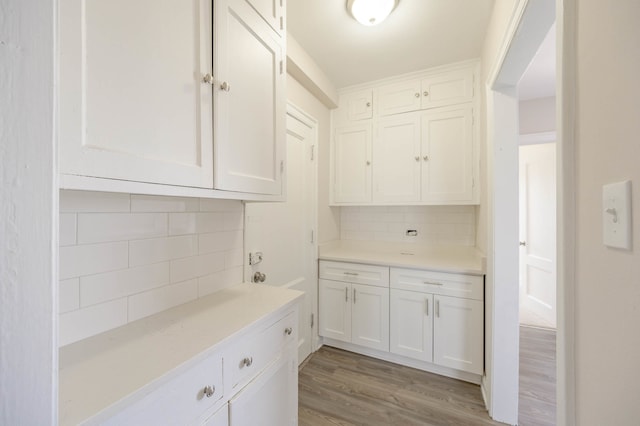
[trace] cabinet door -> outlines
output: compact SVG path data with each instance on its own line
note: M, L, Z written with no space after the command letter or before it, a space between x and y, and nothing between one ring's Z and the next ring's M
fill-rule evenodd
M211 0L180 2L169 0L128 0L94 1L67 0L60 2L60 129L60 172L66 174L209 188L213 186L212 131L212 87L202 82L203 75L212 71Z
M390 84L382 86L378 89L378 97L376 109L378 115L383 116L420 110L421 106L421 84L420 80L412 80Z
M377 123L373 148L373 202L415 202L420 200L421 159L420 152L421 147L420 140L420 118L416 113L399 115L391 118L382 119Z
M369 89L341 96L340 101L340 108L346 109L346 116L349 121L368 119L372 118L373 107L372 106L372 90Z
M247 0L249 3L271 27L275 31L282 36L285 32L284 26L286 21L285 18L285 12L286 8L283 0Z
M275 363L248 385L233 398L229 402L229 426L293 426L297 425L297 402L298 398L297 383L297 363L294 358L287 357Z
M221 0L215 2L214 51L214 76L213 89L215 117L214 126L214 185L216 189L265 194L281 194L284 164L286 129L285 125L286 115L284 52L283 41L245 0Z
M434 112L425 113L422 117L422 154L423 158L422 177L422 201L437 204L454 204L473 203L473 192L474 188L473 173L473 135L472 128L473 112L471 106L465 107L450 108Z
M202 422L200 426L228 426L229 424L228 406L229 405L225 404L212 415Z
M389 288L383 288L356 284L352 284L352 297L353 301L352 314L352 343L363 346L383 351L389 351Z
M433 336L433 296L430 294L391 289L390 294L390 352L423 361L432 362L433 358L432 346Z
M365 124L336 129L333 148L334 162L334 202L371 202L371 124Z
M421 81L422 95L421 107L424 109L429 108L439 107L473 101L474 96L473 83L473 69L467 69L439 74L426 78Z
M351 285L347 283L320 279L319 282L319 335L322 336L346 342L351 342L351 323L352 309L350 291L351 293Z
M483 340L484 321L483 310L483 302L479 301L445 296L434 296L435 311L434 326L434 363L444 366L479 374L483 374Z

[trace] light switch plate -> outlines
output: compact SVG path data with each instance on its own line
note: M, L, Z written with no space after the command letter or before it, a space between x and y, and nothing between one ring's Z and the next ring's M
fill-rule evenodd
M603 225L603 241L604 245L615 248L627 249L631 249L631 181L626 181L605 185L603 187L603 201L602 205Z

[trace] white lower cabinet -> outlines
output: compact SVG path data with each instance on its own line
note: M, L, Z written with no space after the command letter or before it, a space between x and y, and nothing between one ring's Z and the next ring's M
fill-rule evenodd
M229 426L297 426L297 362L295 357L287 357L279 360L267 369L250 384L229 401Z
M450 371L470 373L477 379L484 371L484 281L482 276L428 271L422 270L320 261L319 334L340 347L342 342L350 344L342 348L358 351L358 347L368 354L397 362L428 369L430 365L436 366L431 370L458 377ZM369 268L386 268L389 272L389 281L381 280L387 287L357 284L353 282L329 280L325 277L339 277L340 271L351 280L366 279L357 272ZM406 358L421 361L418 365L408 362ZM364 351L366 347L380 352Z
M226 403L225 405L220 408L212 415L204 420L199 426L228 426L229 422L229 418L228 407Z

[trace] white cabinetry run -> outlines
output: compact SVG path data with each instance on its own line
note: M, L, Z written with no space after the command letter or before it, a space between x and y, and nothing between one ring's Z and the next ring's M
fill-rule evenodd
M60 75L60 104L59 127L61 184L64 188L107 190L162 193L163 186L188 187L261 194L281 195L285 136L285 53L284 2L274 0L199 0L188 2L149 0L90 2L62 0L59 4ZM126 182L161 184L146 187ZM174 187L167 195L181 195ZM185 187L182 193L190 195Z
M484 344L483 276L451 273L331 261L320 261L319 333L324 339L325 344L465 380L478 382L483 372Z
M441 67L438 71L428 70L410 75L393 78L391 82L379 82L347 89L341 93L339 108L332 113L333 136L332 141L332 203L336 205L414 205L479 204L479 194L477 182L479 177L478 132L474 117L478 110L479 101L475 96L477 62Z
M181 424L215 426L246 426L258 424L269 426L295 426L297 422L297 327L299 292L271 287L243 284L135 322L95 337L61 348L60 355L60 424L148 425L157 424Z

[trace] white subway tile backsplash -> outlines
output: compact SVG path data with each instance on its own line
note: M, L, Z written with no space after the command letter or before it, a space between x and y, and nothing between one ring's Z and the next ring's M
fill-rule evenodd
M63 346L120 326L127 323L127 300L124 298L96 305L83 309L61 314L59 320L59 345Z
M213 252L242 248L243 246L243 231L225 231L223 232L200 234L199 237L199 253L202 254Z
M59 291L60 345L66 345L241 282L243 278L244 205L241 201L121 194L62 190L60 194L60 276Z
M208 254L171 261L171 282L176 283L210 274L225 269L225 253L211 253Z
M59 215L59 242L60 246L64 246L75 245L77 241L77 234L76 232L77 228L76 221L77 215L69 213L63 213Z
M58 310L60 314L79 309L79 278L72 278L74 279L63 280L59 282L59 308Z
M94 274L126 268L128 265L128 247L127 242L117 242L113 243L108 243L74 246L61 247L59 252L60 262L59 273L62 280L81 276Z
M169 262L165 262L135 268L131 268L100 274L82 277L80 279L80 303L82 307L100 303L110 300L120 298L169 284L170 280L169 266Z
M82 212L130 212L130 194L85 191L65 190L61 190L59 202L60 204L60 212L71 212L75 213Z
M231 285L237 284L242 282L243 272L243 268L242 266L231 269L229 269L205 276L198 279L198 296L202 297L215 292Z
M198 283L196 279L163 287L128 297L128 313L129 321L133 321L165 310L178 305L194 300L198 297Z
M236 200L209 199L208 199L200 199L200 211L217 212L234 212L243 213L243 206L242 201Z
M131 212L194 212L199 210L200 207L199 198L177 197L156 196L144 195L131 195Z
M476 219L474 206L410 206L366 207L341 207L341 238L345 240L364 240L413 243L425 245L458 245L471 246L475 245L475 225ZM418 235L414 237L406 236L406 230L418 230Z
M78 243L82 244L99 242L131 240L158 237L167 235L167 214L163 213L124 213L118 214L100 213L78 214Z
M212 212L214 213L173 213L169 215L169 235L179 235L199 233L204 233L222 231L226 229L224 222L226 213Z
M172 237L129 241L129 266L135 266L149 264L193 256L198 253L198 235L184 235Z

